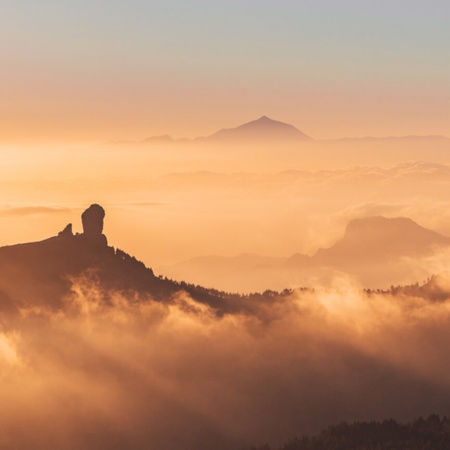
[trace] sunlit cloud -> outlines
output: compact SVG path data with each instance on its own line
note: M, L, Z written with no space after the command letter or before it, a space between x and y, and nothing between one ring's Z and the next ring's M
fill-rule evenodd
M295 291L288 297L271 299L252 306L252 313L246 312L244 298L242 311L218 317L211 307L197 302L181 292L163 303L113 292L105 292L89 276L72 280L72 292L65 300L63 309L24 307L12 330L0 333L0 357L4 368L0 397L2 401L2 443L14 442L16 448L48 448L48 441L60 448L145 448L158 442L158 449L177 449L182 441L184 449L233 449L260 442L278 443L295 434L315 431L335 421L383 419L387 416L405 420L429 412L444 413L450 394L445 355L450 317L449 300L436 301L402 290L392 293L365 293L349 279L339 278L329 290Z

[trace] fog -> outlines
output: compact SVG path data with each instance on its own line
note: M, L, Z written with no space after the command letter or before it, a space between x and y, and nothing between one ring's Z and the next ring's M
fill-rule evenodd
M447 414L450 393L448 357L450 314L447 292L450 280L443 274L437 286L365 294L363 281L344 271L306 273L296 270L279 287L312 286L314 290L294 290L290 296L271 299L220 317L208 305L196 303L182 292L164 302L116 292L106 293L90 278L72 280L72 294L63 300L64 308L32 307L36 302L0 296L0 447L17 449L72 448L97 449L239 449L263 443L277 444L303 433L313 433L335 422L392 418L404 420L431 413ZM109 244L124 249L163 276L166 267L197 256L254 254L270 258L287 258L296 253L311 255L340 241L350 220L372 216L407 217L428 229L450 237L450 171L447 140L412 139L304 144L300 147L278 148L259 146L244 149L193 145L154 147L126 143L93 147L2 148L0 169L2 245L39 240L56 235L71 221L75 232L82 230L79 215L90 203L99 203L106 209L105 230ZM449 250L435 247L431 253L404 257L380 283L420 282L430 275L448 270ZM48 306L61 303L49 297ZM349 255L348 264L357 263ZM33 285L22 292L33 292Z
M296 435L315 432L327 425L345 420L368 420L392 417L403 420L430 413L446 414L450 393L448 351L449 344L450 303L406 294L366 294L344 278L336 279L332 289L294 292L289 297L261 303L254 314L228 314L220 318L206 305L197 303L181 292L167 302L139 301L132 295L99 292L99 286L88 277L73 279L72 290L61 310L31 307L5 308L0 317L0 403L0 446L4 448L167 449L242 449L251 444L280 443ZM440 282L447 285L450 280L442 278ZM106 293L112 302L103 301Z
M319 248L332 245L341 237L350 219L375 215L391 217L406 216L423 226L450 236L450 189L450 168L441 151L449 149L440 141L399 142L382 141L377 143L327 144L314 143L285 148L250 146L244 149L212 146L200 147L189 145L155 147L131 144L78 148L64 146L53 148L2 148L0 172L3 196L0 211L3 228L0 245L43 239L58 232L88 205L95 202L103 205L107 211L106 233L111 243L125 249L153 268L199 256L213 255L230 256L248 253L274 257L287 257L297 252L312 255ZM392 156L382 162L385 152ZM75 221L74 230L80 230Z

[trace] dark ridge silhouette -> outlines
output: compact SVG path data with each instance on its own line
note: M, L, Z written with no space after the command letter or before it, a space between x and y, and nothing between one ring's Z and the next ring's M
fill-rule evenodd
M253 304L270 301L279 293L269 292L247 296L223 292L155 276L152 270L143 263L124 251L108 245L106 236L102 234L105 211L100 205L94 204L82 213L83 233L73 235L72 224L68 224L58 235L42 241L1 247L0 252L0 304L11 307L26 306L49 306L55 308L63 307L63 300L70 292L74 278L87 276L91 281L100 285L107 301L110 292L131 293L130 298L150 299L166 302L182 291L188 294L195 301L207 304L217 311L218 315L239 311L251 313L254 309ZM280 297L289 295L290 291L286 290Z
M304 436L300 438L295 438L281 447L277 447L277 450L431 450L448 450L450 446L450 421L446 416L441 419L438 415L432 414L427 419L419 418L411 422L404 424L391 419L380 422L373 421L369 422L357 422L350 424L345 422L328 428L315 436ZM252 447L252 450L271 450L270 446L264 445L259 447Z
M100 288L105 302L109 302L112 294L119 292L136 301L147 300L170 302L180 293L185 293L194 301L208 305L219 315L237 313L259 315L263 310L262 305L282 301L294 292L290 288L278 292L270 289L260 293L239 294L206 287L155 275L152 269L123 250L109 246L106 236L102 233L105 210L99 205L93 204L82 214L83 234L73 234L70 223L57 235L43 241L0 247L0 310L14 310L22 306L44 306L58 309L64 307L64 300L72 292L74 280L84 279ZM374 247L390 235L394 244L398 224L403 236L407 236L406 230L410 230L409 237L424 245L449 243L449 239L421 227L407 219L370 218L353 221L349 224L343 240L329 249L318 253L319 257L328 251L335 257L342 248L353 246L356 236L376 235L377 225L387 224L385 234L379 236L380 241L375 241ZM433 276L424 285L398 286L389 290L376 290L381 294L404 293L438 301L448 299L450 295L445 277ZM255 255L242 255L238 260L245 270L250 270L255 263L267 268L272 264L283 265L283 259L259 258ZM289 264L313 265L314 257L301 256L297 259L291 258ZM398 237L395 245L403 251L409 246ZM308 288L296 288L297 292Z
M411 297L422 298L427 301L436 303L437 302L446 302L450 297L450 283L449 285L450 273L446 271L439 274L430 275L422 284L416 283L408 285L399 285L395 286L393 285L388 289L365 289L365 292L370 295L375 293L378 294L385 294L393 296L401 295L405 297Z

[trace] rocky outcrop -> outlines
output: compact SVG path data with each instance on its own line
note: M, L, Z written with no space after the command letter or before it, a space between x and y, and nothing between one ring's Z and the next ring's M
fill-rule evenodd
M105 211L100 205L96 204L92 204L89 208L85 210L82 214L83 233L87 235L97 235L102 234L103 230L103 224L105 215Z
M73 237L72 225L70 222L62 231L58 233L58 236L61 237Z
M99 204L93 204L83 212L82 217L83 233L81 236L88 242L93 245L100 246L107 246L107 239L103 232L103 228L105 215L105 211Z

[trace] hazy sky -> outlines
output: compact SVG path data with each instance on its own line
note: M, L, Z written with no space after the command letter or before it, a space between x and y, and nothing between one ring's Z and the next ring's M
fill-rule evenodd
M56 0L24 1L3 0L0 4L0 74L0 141L85 140L137 139L167 133L176 137L208 134L219 128L234 126L264 114L293 124L316 138L396 134L450 134L450 53L447 46L450 41L450 3L446 0L381 0L377 2L362 0L223 0L167 1L137 0Z

